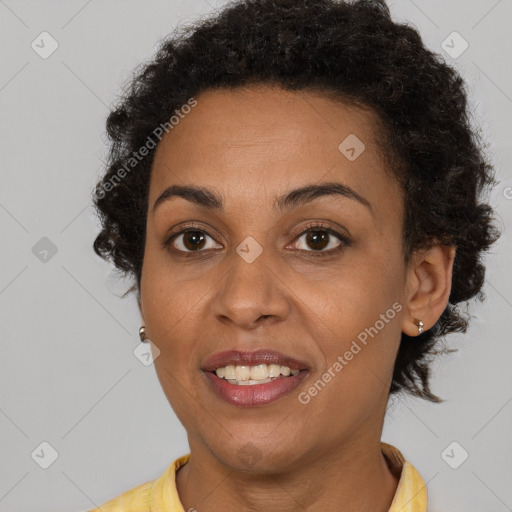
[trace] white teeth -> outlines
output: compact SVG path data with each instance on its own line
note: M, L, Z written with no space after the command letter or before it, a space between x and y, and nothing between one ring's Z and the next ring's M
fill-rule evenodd
M258 364L260 365L250 367L250 376L251 380L255 380L260 381L268 378L269 374L267 365L265 364Z
M235 371L235 367L236 366L232 365L225 366L227 367L217 369L216 372L224 370L224 374L223 377L226 379L234 379L236 378ZM218 374L218 373L216 374L220 377L222 376Z
M268 376L271 377L279 377L279 376L281 373L281 366L276 364L270 364L272 365L268 365Z
M280 372L285 376L289 376L291 372L290 368L285 366L281 366L280 368Z
M246 385L259 384L269 382L281 375L286 376L296 376L300 371L296 369L292 370L289 367L276 364L260 364L255 366L237 365L238 366L230 365L216 369L215 373L219 378L223 378L229 382L235 384Z
M235 369L235 376L236 380L241 381L249 380L251 376L251 367L249 366L236 366Z

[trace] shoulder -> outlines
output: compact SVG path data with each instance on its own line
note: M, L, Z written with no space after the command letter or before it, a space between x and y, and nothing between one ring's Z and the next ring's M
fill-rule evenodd
M87 511L89 512L147 512L149 509L151 490L154 482L150 481L131 489L101 505L100 507Z
M96 508L86 511L89 512L148 512L152 511L159 512L166 511L170 512L183 510L182 506L179 499L176 487L176 473L179 468L189 460L190 453L178 458L171 463L160 477L155 480L149 481L127 491Z

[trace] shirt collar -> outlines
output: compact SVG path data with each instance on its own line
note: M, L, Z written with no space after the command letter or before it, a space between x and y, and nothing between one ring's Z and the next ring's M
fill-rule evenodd
M190 453L178 458L171 464L160 478L155 481L152 487L150 497L150 512L185 512L183 506L180 502L176 486L176 474L179 468L187 462L190 457Z
M387 443L381 442L381 450L384 455L391 470L395 475L399 476L399 482L392 502L388 512L427 512L427 488L421 476L414 466L405 460L401 452L395 447Z

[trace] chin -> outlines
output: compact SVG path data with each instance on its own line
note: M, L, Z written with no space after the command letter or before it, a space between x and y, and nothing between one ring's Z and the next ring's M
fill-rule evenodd
M219 449L214 452L218 460L234 471L249 472L256 474L276 474L287 471L299 464L300 455L297 451L297 443L292 443L288 437L289 446L284 445L279 438L273 438L271 443L268 438L261 442L248 436L246 439L238 439L234 442L220 446Z

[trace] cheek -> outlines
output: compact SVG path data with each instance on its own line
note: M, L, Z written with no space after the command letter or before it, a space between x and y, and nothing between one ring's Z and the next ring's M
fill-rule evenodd
M329 387L348 389L357 396L374 394L380 388L387 383L391 375L400 340L402 312L404 308L400 301L403 276L403 269L397 251L385 250L376 244L372 247L368 246L346 261L337 274L303 290L303 296L308 298L304 315L309 308L310 325L317 325L316 331L313 335L325 357L323 372L328 370L340 377L331 379L337 383ZM351 400L342 394L339 399L346 402Z
M193 340L198 333L193 330L197 323L192 320L202 303L202 298L205 293L204 287L200 289L200 282L184 282L179 280L179 273L170 265L168 260L164 262L160 253L165 254L165 251L156 251L147 250L145 255L142 273L141 290L144 320L147 326L149 337L159 348L163 357L159 361L165 360L167 366L179 369L187 360L186 340Z
M141 292L144 298L148 315L153 315L152 320L157 323L164 321L174 321L174 317L181 317L190 307L187 303L189 296L186 286L182 285L184 272L182 268L174 263L166 250L158 247L155 235L148 234L148 238L154 238L154 240L147 243L144 255L142 273Z
M141 292L144 302L144 319L148 327L151 341L157 346L160 352L154 363L159 381L169 403L181 422L186 425L193 424L194 415L201 413L195 409L200 400L195 379L200 377L195 360L192 356L201 332L201 327L195 319L203 303L201 299L205 291L198 289L198 283L183 283L176 279L177 273L169 271L169 264L165 265L160 261L156 261L148 254L143 270L144 278L141 284Z

